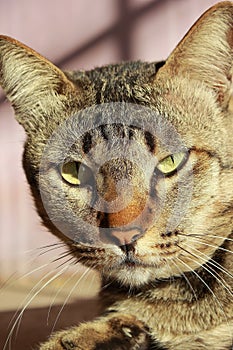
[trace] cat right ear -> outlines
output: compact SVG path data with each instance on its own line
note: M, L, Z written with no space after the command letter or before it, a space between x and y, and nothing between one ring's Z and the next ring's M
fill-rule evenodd
M76 99L78 105L80 101L82 93L73 84L60 69L59 69L49 61L28 47L17 41L6 36L0 36L0 83L8 98L14 107L16 118L28 133L37 128L38 123L46 125L45 117L55 113L60 113L68 109L72 97L73 104Z
M228 1L224 1L215 5L205 12L196 22L177 46L168 58L164 66L160 68L155 78L156 79L168 80L180 76L186 78L188 83L192 80L197 81L213 91L219 104L222 109L228 109L233 111L233 2Z

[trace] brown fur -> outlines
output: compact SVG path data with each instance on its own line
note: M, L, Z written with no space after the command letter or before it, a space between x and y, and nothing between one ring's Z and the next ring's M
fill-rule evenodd
M0 36L0 81L15 110L17 120L25 128L28 138L25 146L24 167L38 211L47 227L64 241L74 256L86 265L101 270L104 288L100 295L107 311L98 319L53 335L40 349L45 350L73 349L94 350L115 349L230 350L233 344L233 264L232 259L233 237L232 230L233 206L233 166L232 115L233 2L221 2L210 9L197 21L164 64L132 62L98 68L88 72L63 72L28 47L8 37ZM98 223L93 230L93 235L100 236L99 226L110 229L116 239L120 233L112 230L128 224L127 229L121 233L128 236L135 230L135 241L122 247L108 241L99 246L89 246L76 243L67 237L54 225L46 211L40 196L38 173L41 159L47 143L54 130L75 113L87 107L117 100L149 107L171 123L182 137L189 151L188 158L179 170L181 176L192 171L193 177L193 191L188 210L175 230L167 231L166 225L175 204L178 193L178 188L176 175L165 177L167 194L162 212L155 224L151 224L160 206L160 195L163 182L158 176L153 189L149 174L144 180L139 170L128 161L116 159L104 164L96 180L99 192L109 207L119 194L120 202L126 204L125 208L108 214L88 209L82 199L89 196L88 188L80 190L81 196L74 187L63 184L68 203L61 203L51 200L52 211L55 218L63 218L68 207L77 213L81 212L84 219L91 223ZM132 136L145 152L149 150L160 161L169 155L159 140L137 129L103 127L89 134L85 144L75 144L71 152L71 158L84 157L92 143L99 145L99 151L94 154L96 163L100 162L103 153L101 144L109 131L119 137L125 133ZM132 200L128 203L128 195L124 182L118 194L115 183L125 177L131 181L134 190ZM55 185L58 180L57 170L50 167L46 170L53 181L47 191L60 195ZM146 173L150 174L151 163L147 162ZM136 227L130 224L135 219Z

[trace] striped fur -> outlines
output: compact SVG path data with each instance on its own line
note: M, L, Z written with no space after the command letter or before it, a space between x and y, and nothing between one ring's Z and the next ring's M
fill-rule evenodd
M154 63L132 62L111 65L84 72L63 72L28 47L8 37L0 36L0 82L15 110L17 120L23 125L27 134L23 165L35 200L35 204L45 226L66 243L71 255L84 264L100 271L104 287L100 294L106 312L96 320L57 333L41 346L40 350L79 349L87 350L108 349L230 350L233 344L233 261L232 257L233 239L233 151L232 77L233 47L233 2L221 2L210 9L199 19L175 49L166 62ZM134 115L130 114L122 123L112 121L108 114L101 125L91 128L83 134L80 142L72 142L66 161L86 162L84 171L98 170L95 174L95 186L88 182L83 186L70 185L61 178L62 157L54 151L50 156L50 163L44 170L50 180L49 184L39 179L40 163L49 140L55 129L66 121L66 130L61 136L57 150L66 147L67 135L75 138L81 126L69 118L77 112L90 111L83 123L88 123L93 106L99 106L110 103L120 103L128 112L133 105L149 109L159 116L155 135L147 113L141 117L142 125L150 124L146 130L134 124ZM181 166L167 176L163 176L157 165L171 154L157 134L163 135L167 143L175 145L174 134L163 126L171 124L185 144L186 154ZM177 198L181 201L190 198L180 219L179 206L176 213L177 224L172 229L168 224L177 204ZM75 229L82 238L81 243L71 239L57 226L57 222L71 231ZM40 185L49 197L50 215L46 211L41 196ZM89 232L75 219L80 217L94 228ZM62 187L65 200L59 200ZM123 156L133 154L133 160ZM99 113L95 121L103 117Z

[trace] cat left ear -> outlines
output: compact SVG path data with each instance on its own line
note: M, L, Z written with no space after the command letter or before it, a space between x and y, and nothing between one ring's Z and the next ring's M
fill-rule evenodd
M160 68L155 79L168 79L174 77L180 76L199 81L207 87L212 89L216 93L217 101L223 109L227 108L233 111L233 2L225 1L217 4L205 12L196 22L174 50L167 60L164 66Z
M0 36L0 83L4 90L8 98L11 102L16 112L16 119L22 124L26 131L35 126L42 115L49 115L52 109L54 111L64 109L68 98L71 94L78 96L77 88L73 84L60 69L55 66L49 61L30 48L19 42L11 38L4 36Z

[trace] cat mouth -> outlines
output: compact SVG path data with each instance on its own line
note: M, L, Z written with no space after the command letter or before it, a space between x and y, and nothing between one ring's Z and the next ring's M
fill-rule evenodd
M140 265L134 262L125 262L124 265L126 265L128 267L137 267L135 266Z
M149 264L145 262L139 261L138 259L131 255L126 255L124 259L119 263L118 268L126 268L124 267L131 269L138 268L142 267L141 268L155 267L155 265Z
M131 268L136 268L134 267L142 266L142 264L138 262L137 263L134 259L126 257L126 258L122 264L120 265L125 266Z

